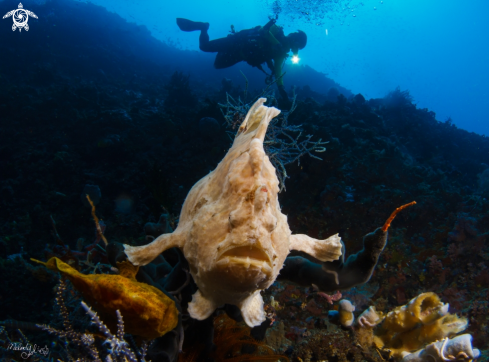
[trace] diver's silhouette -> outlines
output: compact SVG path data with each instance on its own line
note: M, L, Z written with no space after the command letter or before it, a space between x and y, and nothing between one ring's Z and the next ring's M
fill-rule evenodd
M208 35L209 23L205 22L196 22L181 18L177 18L177 24L182 31L190 32L200 30L199 45L200 49L205 52L218 52L213 66L217 69L221 69L229 67L241 61L247 62L248 64L261 70L267 75L266 82L269 83L275 78L280 94L284 100L289 100L283 84L282 69L284 63L291 50L296 57L299 50L304 48L307 43L307 36L304 32L300 30L285 36L283 29L275 24L276 20L272 19L264 26L257 26L253 28L235 32L233 26L231 26L232 31L227 37L211 40ZM262 66L265 62L273 74L268 75Z

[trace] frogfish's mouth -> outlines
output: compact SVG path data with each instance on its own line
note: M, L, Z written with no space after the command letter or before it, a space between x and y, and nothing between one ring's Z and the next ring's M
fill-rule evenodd
M266 252L261 248L253 246L242 246L234 248L228 250L222 254L216 264L218 266L223 267L231 265L238 266L248 269L257 269L266 274L270 274L272 270L270 259Z

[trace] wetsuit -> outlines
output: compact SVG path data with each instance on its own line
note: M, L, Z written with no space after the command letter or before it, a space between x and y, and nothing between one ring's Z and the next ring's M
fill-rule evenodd
M281 27L275 25L275 21L273 19L263 27L259 26L231 34L224 38L210 40L207 30L202 30L199 39L199 46L202 51L207 52L218 52L213 66L217 69L221 69L229 67L241 61L245 61L252 66L259 68L263 71L262 64L265 62L275 78L279 87L283 87L283 79L279 78L282 74L282 67L290 49L288 42Z

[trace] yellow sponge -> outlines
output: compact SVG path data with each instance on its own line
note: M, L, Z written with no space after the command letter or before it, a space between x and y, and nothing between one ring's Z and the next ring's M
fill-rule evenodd
M402 332L410 330L418 324L427 324L434 321L439 318L448 313L448 304L443 304L435 293L429 292L428 293L424 293L413 299L406 305L399 307L388 313L383 324L384 328L393 332Z

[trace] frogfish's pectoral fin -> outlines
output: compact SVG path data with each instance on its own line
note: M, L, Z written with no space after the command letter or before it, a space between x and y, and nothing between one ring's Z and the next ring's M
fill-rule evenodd
M192 297L192 301L188 305L188 312L192 318L199 320L203 320L209 317L215 310L219 306L215 302L203 296L199 289Z
M303 234L296 234L290 236L290 250L296 250L304 253L320 262L328 262L338 260L342 255L342 247L341 238L336 234L326 239L322 240L315 239Z
M148 264L164 251L173 247L183 247L185 239L183 233L178 233L176 231L170 234L162 234L151 243L143 246L136 246L136 247L124 244L124 251L127 256L129 261L134 265L139 266L147 265Z
M244 300L238 307L240 308L242 316L244 320L249 327L253 327L261 325L263 321L265 321L266 317L263 306L264 304L262 297L259 290L257 291Z

